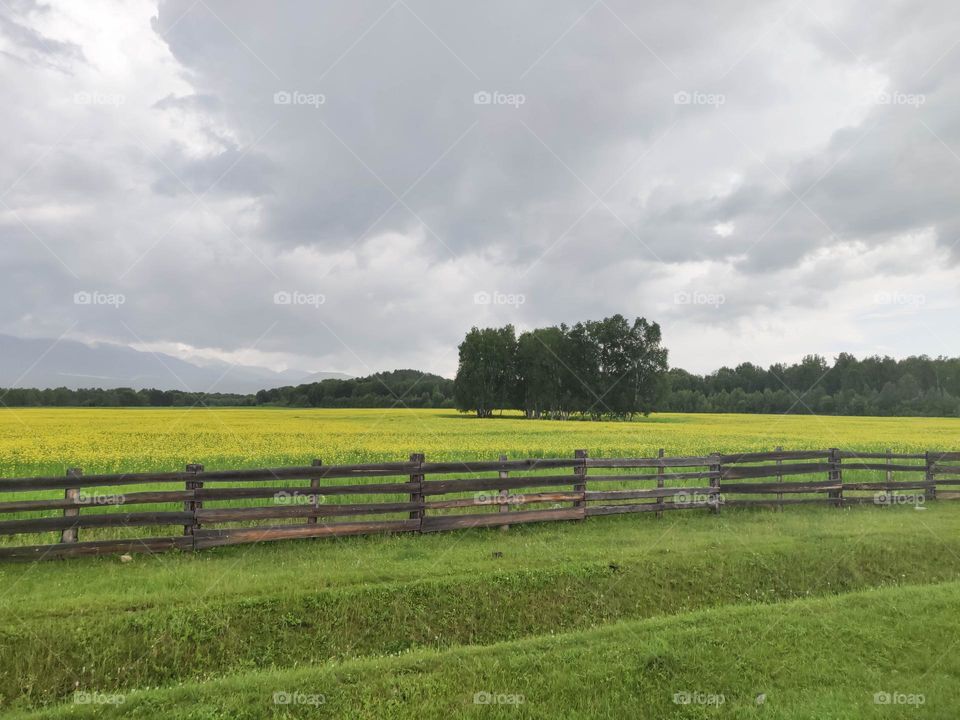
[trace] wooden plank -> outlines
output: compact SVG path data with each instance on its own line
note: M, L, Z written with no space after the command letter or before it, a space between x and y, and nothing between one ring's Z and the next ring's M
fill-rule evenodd
M573 508L582 510L585 506L584 496L587 488L587 477L588 469L585 463L588 457L588 452L584 449L579 449L575 451L575 458L583 463L574 468L575 481L573 487L573 492L580 495L580 498L572 503Z
M580 461L573 459L550 458L546 459L535 459L477 462L478 461L425 463L421 469L423 473L429 474L488 472L513 471L530 471L551 469L570 468L577 466Z
M604 482L657 481L660 476L659 473L643 473L645 474L601 475L590 474L589 479L589 483L600 482ZM664 469L663 480L668 481L693 480L706 480L719 477L719 473L710 471L668 472Z
M929 486L928 481L896 481L890 482L884 481L862 482L845 482L843 485L844 491L873 491L886 490L909 489L923 489Z
M150 553L174 550L190 550L193 546L193 537L177 536L173 537L164 537L138 538L119 540L86 541L69 544L9 546L0 547L0 560L30 561L70 557L127 553Z
M657 467L657 488L660 489L664 488L664 477L665 468L661 467ZM665 454L665 448L658 448L658 458L662 459ZM662 511L658 511L656 515L657 518L662 518ZM662 496L659 496L659 504L662 505Z
M183 506L184 512L191 513L191 522L183 527L183 534L186 536L193 535L200 525L197 519L197 511L203 507L203 501L196 498L196 491L203 488L203 482L198 480L185 480L185 492L191 493L191 497L185 501ZM204 466L200 464L188 464L185 469L186 474L195 476L203 472Z
M724 483L728 480L770 477L804 474L818 474L831 471L835 466L831 463L808 463L803 464L767 465L763 466L723 467L721 479Z
M173 491L141 492L87 496L81 492L76 500L67 499L29 500L0 502L0 513L9 513L74 508L79 509L95 507L118 506L141 504L180 503L190 498L193 494L181 490Z
M503 522L497 513L486 513L484 514L455 515L425 516L422 531L426 532L495 526ZM511 512L510 525L526 523L567 520L582 520L585 515L585 508L566 508L564 509L524 511Z
M926 454L909 454L893 453L889 450L884 452L868 452L846 451L841 450L839 454L843 460L852 459L877 459L890 461L893 459L901 460L908 459L925 460Z
M245 482L278 481L294 479L308 479L318 475L323 479L395 476L409 474L411 463L393 463L325 466L321 473L313 466L207 471L199 475L183 472L84 475L80 482L60 477L33 477L0 479L0 492L15 492L50 489L65 489L69 487L102 487L157 483L182 483L194 479L206 482Z
M937 497L938 500L955 500L960 499L960 492L938 492Z
M686 457L642 458L588 458L585 462L587 468L615 468L620 467L633 468L646 467L655 468L708 466L711 461L711 457L697 456L684 456Z
M409 503L413 505L413 509L409 510L409 519L422 523L425 511L423 505L424 500L423 489L423 485L425 477L421 469L425 462L425 455L422 453L411 453L409 457L410 461L417 469L409 475L409 483L417 488L409 493Z
M823 498L791 498L779 500L777 499L757 499L735 500L724 501L723 506L740 507L749 507L753 506L760 507L778 508L780 505L807 504L825 504L838 505L842 503L842 499L836 498L825 497Z
M770 494L801 493L836 492L843 487L840 482L827 480L828 481L802 482L731 483L722 485L722 494Z
M60 543L76 543L78 540L78 530L76 525L72 524L62 529ZM80 491L78 487L65 489L64 494L64 500L68 501L77 502L80 495ZM77 517L80 513L80 509L69 508L63 509L63 518L68 519ZM82 476L83 472L81 468L72 468L67 470L67 476L75 478Z
M403 482L385 483L320 487L314 490L311 486L287 487L222 488L204 488L196 491L197 499L214 500L247 499L268 498L284 494L290 496L308 496L314 494L325 496L355 494L398 494L405 495L418 488L415 483Z
M499 513L510 513L510 502L502 502L499 506ZM499 471L498 474L499 479L504 480L509 479L509 471ZM509 459L506 454L501 454L498 459L501 463L505 462ZM501 497L509 494L507 489L501 488L498 493ZM509 530L509 524L505 524L501 526L501 530L505 531Z
M203 509L197 511L197 518L202 523L214 524L228 522L241 522L266 519L347 516L373 514L381 514L412 511L423 507L421 503L401 502L397 503L374 503L313 506L311 503L298 506L282 507L275 506L263 507Z
M320 476L315 476L310 478L310 487L311 493L310 497L314 508L318 507L320 495L318 493L320 486ZM306 523L309 525L313 525L317 524L317 515L311 515L306 518ZM322 459L318 459L314 458L311 463L311 467L322 467L323 463Z
M651 502L642 504L626 504L599 506L591 506L586 509L587 516L594 516L633 513L652 512L691 509L713 509L716 504L707 502L685 503L664 503L661 507L660 503Z
M926 472L926 465L906 465L890 463L882 463L860 462L856 460L851 460L843 463L843 469L850 470L863 470L893 472Z
M570 475L552 475L548 476L509 477L509 479L493 478L444 480L436 481L424 481L422 489L424 495L431 495L490 490L499 491L499 490L531 487L570 486L572 479Z
M39 532L48 532L70 528L93 527L121 527L151 525L167 525L182 524L193 519L192 512L149 512L127 513L118 512L116 513L89 515L80 515L69 517L53 517L0 521L0 535Z
M520 505L553 502L551 503L567 502L582 499L584 494L571 492L549 492L547 493L530 493L510 495L508 505ZM426 510L463 508L472 507L488 507L498 505L502 507L504 503L498 500L499 495L486 499L476 498L478 497L426 502L424 506Z
M586 501L591 502L607 500L625 499L663 498L679 496L710 495L719 495L720 489L716 487L678 488L665 488L656 488L633 490L593 491L586 491Z
M751 463L772 461L826 459L830 454L829 450L797 451L785 451L781 449L770 452L749 452L720 455L720 463L725 465L745 463Z
M332 523L312 525L285 525L254 528L202 529L194 537L195 549L203 549L226 545L266 542L289 539L376 534L387 532L416 532L420 524L418 520L403 519L405 520Z

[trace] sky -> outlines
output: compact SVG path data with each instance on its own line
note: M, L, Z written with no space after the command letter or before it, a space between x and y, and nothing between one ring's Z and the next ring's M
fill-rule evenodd
M660 322L672 365L700 372L749 360L764 365L817 353L960 355L957 327L960 213L960 12L955 3L842 0L675 2L608 0L454 3L437 0L361 0L271 3L207 0L49 2L5 0L0 5L0 133L0 332L20 337L112 342L189 359L362 374L407 366L453 376L459 342L471 326L535 327L621 314Z

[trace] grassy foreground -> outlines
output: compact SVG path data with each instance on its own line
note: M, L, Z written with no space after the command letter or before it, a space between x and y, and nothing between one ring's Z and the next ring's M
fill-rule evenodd
M726 607L715 611L613 624L599 629L479 647L439 651L422 650L400 657L354 660L318 668L248 673L206 683L132 693L119 705L68 705L29 717L229 718L238 720L267 717L412 718L487 717L625 717L648 718L699 717L786 718L947 718L956 716L956 689L960 680L960 654L953 652L960 626L956 605L960 584L950 583L932 587L901 587L754 607Z
M492 643L603 626L611 622L683 614L694 610L832 595L879 586L952 581L960 578L960 506L944 503L919 512L906 508L806 508L783 512L670 513L664 518L600 518L583 523L518 527L506 533L480 530L441 536L345 539L341 542L300 542L224 549L201 555L142 557L127 565L113 559L0 567L5 590L0 603L0 693L6 708L69 701L75 689L114 693L202 680L258 669L316 666L357 658ZM815 625L810 626L815 643L825 643Z

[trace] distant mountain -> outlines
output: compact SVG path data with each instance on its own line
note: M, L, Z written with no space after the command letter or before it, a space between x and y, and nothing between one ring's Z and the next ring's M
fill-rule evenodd
M0 387L37 388L66 387L72 389L129 387L135 389L151 388L195 392L253 393L259 390L317 381L330 378L350 378L346 374L334 372L310 373L298 370L274 371L267 368L211 362L201 364L182 360L167 354L139 351L126 346L108 343L87 344L71 340L31 339L0 335Z

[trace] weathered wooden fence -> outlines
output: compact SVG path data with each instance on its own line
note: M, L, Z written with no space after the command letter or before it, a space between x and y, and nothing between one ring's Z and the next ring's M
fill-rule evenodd
M866 502L885 505L960 498L960 452L930 451L922 454L864 453L837 450L784 451L666 457L593 458L580 449L570 458L451 462L427 462L423 454L413 453L407 462L327 466L318 461L302 467L205 471L202 465L188 464L184 472L84 475L81 469L69 469L65 476L0 479L0 494L28 494L30 498L0 502L0 517L14 515L15 519L0 520L0 535L59 533L59 543L0 545L0 559L33 559L96 554L202 549L218 546L285 539L404 532L432 532L479 527L504 527L526 523L582 519L596 515L702 509L718 512L724 507L757 506L780 508L790 504L823 503L838 506ZM100 528L121 535L136 527L133 536L81 541L81 531ZM156 529L183 528L175 534L156 535ZM127 506L155 506L147 511L129 511ZM36 497L62 492L62 497Z

